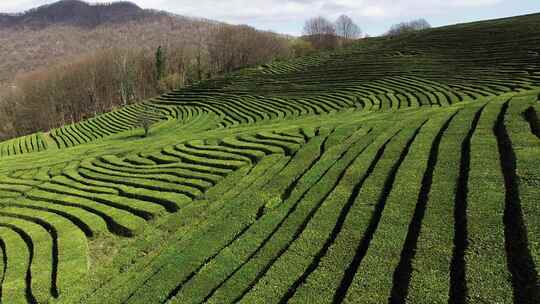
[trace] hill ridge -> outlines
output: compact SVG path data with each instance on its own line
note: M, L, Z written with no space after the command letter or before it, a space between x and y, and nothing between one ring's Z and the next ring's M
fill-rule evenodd
M125 1L120 1L108 3L97 3L93 4L80 0L62 0L53 3L40 6L21 13L10 14L0 13L0 25L6 27L21 27L40 28L45 26L58 25L68 25L82 27L95 27L105 23L118 22L124 22L157 15L165 13L152 10L146 10L141 8L133 2Z

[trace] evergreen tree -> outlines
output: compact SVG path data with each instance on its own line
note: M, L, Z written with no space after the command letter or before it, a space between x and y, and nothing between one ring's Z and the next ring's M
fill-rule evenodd
M165 54L163 49L162 46L159 46L156 51L156 63L155 61L156 67L156 77L158 81L162 79L164 75L165 71Z

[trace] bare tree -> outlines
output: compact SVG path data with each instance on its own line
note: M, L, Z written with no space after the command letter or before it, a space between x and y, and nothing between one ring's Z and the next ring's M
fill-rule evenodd
M331 49L336 47L337 43L336 28L334 24L323 17L319 16L319 17L312 18L306 21L303 31L304 37L307 40L317 49Z
M336 30L336 34L340 37L346 40L350 40L357 39L361 36L362 32L360 28L351 18L346 15L342 15L336 20L335 24Z
M129 56L127 51L119 51L116 59L117 61L116 65L118 69L117 74L119 85L119 94L121 99L121 103L124 107L135 98L134 93L135 72L133 62L128 62L132 56Z
M203 80L203 55L208 53L207 47L208 43L206 40L209 35L208 32L209 28L207 24L201 23L196 23L194 32L196 33L195 40L195 48L196 70L197 80L199 81Z
M144 130L144 134L142 137L146 138L148 135L153 122L147 115L141 114L140 114L137 119L137 126L143 128Z
M419 19L411 21L399 23L392 26L386 35L389 36L395 36L407 33L409 33L426 29L431 28L431 25L424 19Z
M0 90L0 117L2 120L2 124L0 124L0 140L4 140L13 137L17 135L16 131L17 131L14 125L14 116L17 110L16 99L14 98L16 87L10 87L4 92Z

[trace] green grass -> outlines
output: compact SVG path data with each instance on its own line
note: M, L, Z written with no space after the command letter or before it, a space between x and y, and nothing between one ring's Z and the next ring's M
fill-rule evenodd
M475 303L534 303L540 296L540 212L538 201L540 194L540 67L528 51L537 50L540 39L540 14L439 28L399 37L363 39L348 48L242 70L44 133L37 133L0 143L0 301L4 303ZM155 122L146 138L136 124L138 116L147 116Z

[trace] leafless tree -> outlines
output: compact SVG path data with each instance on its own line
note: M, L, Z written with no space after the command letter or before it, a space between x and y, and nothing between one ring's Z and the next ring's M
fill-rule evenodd
M336 28L334 24L323 17L319 16L319 17L312 18L306 21L303 31L304 37L307 40L317 49L331 49L336 47L337 43Z
M386 35L389 36L395 36L407 33L409 33L426 29L431 28L431 25L424 19L419 19L411 21L399 23L392 26Z
M362 32L360 28L351 18L346 15L342 15L336 20L335 24L336 30L336 34L340 37L346 40L352 40L357 39L361 36Z
M195 38L195 50L196 70L197 80L199 81L203 79L203 56L207 54L208 50L207 49L208 42L206 40L209 36L209 25L202 23L195 23L195 28L194 33L196 33Z
M137 126L143 128L144 132L143 136L144 138L148 136L149 134L149 132L153 122L149 117L143 114L142 114L138 116L137 121Z
M329 21L325 18L321 16L313 18L306 21L303 31L304 35L308 35L309 36L325 34L330 35L336 35L336 29L334 25Z
M16 103L14 95L16 88L14 87L7 87L4 91L0 91L0 109L0 118L2 119L2 123L0 125L0 140L8 139L17 135L15 127L13 124L14 119L13 119L16 112Z

